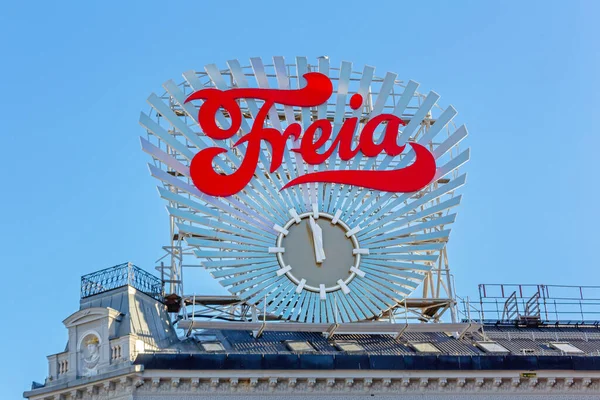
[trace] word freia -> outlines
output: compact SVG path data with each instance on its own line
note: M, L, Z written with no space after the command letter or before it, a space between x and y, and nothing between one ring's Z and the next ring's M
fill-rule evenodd
M353 138L359 122L356 116L345 120L328 148L318 152L332 137L332 123L326 119L315 120L305 131L301 138L302 126L296 122L289 124L283 132L273 128L265 127L265 122L272 107L276 104L301 107L313 107L326 103L333 91L333 86L329 78L321 73L313 72L304 74L305 87L295 90L248 88L236 88L223 91L215 88L202 89L193 93L186 99L186 103L195 100L205 100L198 111L198 121L201 128L208 137L217 140L229 139L239 131L243 117L237 99L255 99L264 101L249 132L240 138L233 147L246 143L245 155L239 167L231 175L223 175L215 171L213 165L214 158L229 150L219 147L210 147L202 150L195 155L190 166L190 173L194 185L205 194L224 197L233 195L244 189L255 174L261 150L261 142L265 141L271 148L271 157L270 173L274 172L281 166L288 139L300 140L300 146L291 150L301 155L305 162L312 165L322 164L338 149L339 157L346 162L361 153L367 157L375 157L383 152L392 157L401 154L405 146L399 146L396 140L400 126L405 123L396 115L383 113L373 117L366 122L360 134L358 144L352 149ZM419 190L428 185L434 177L436 169L435 159L428 149L416 143L410 143L417 158L409 167L392 170L329 170L313 172L302 175L287 183L283 188L311 182L317 182L353 185L387 192L411 192ZM216 114L222 109L230 115L231 124L229 128L223 129L216 124ZM355 110L362 106L363 100L361 94L354 94L350 101L350 107ZM383 139L380 143L375 143L375 131L381 124L385 124Z

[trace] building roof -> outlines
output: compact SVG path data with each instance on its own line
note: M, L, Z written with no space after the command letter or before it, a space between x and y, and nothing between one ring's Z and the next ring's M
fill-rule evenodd
M556 326L532 328L509 326L485 325L482 331L458 338L444 332L406 332L398 340L390 335L362 334L340 334L328 339L318 332L264 332L259 338L255 338L250 331L231 330L207 331L191 336L186 340L161 352L141 354L136 359L135 364L143 364L145 369L350 369L401 370L405 369L444 370L536 370L545 369L600 370L600 330L596 327L564 327ZM298 347L289 346L291 341L305 344Z

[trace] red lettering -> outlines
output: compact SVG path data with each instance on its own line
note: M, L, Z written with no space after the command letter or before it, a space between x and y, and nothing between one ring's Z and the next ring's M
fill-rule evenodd
M397 144L398 129L405 122L391 114L381 114L374 117L365 124L356 147L352 148L353 140L358 124L358 117L352 117L345 120L328 149L320 150L331 139L333 125L326 119L314 121L304 132L298 123L292 123L282 132L265 126L268 113L275 104L303 107L314 107L325 103L333 92L333 86L328 77L319 73L308 73L304 75L306 86L296 90L237 88L224 91L213 88L199 90L188 97L185 101L204 100L198 112L198 119L201 129L208 137L218 140L229 139L239 132L243 117L237 99L250 98L264 101L249 132L240 138L234 145L247 144L244 157L238 169L228 176L215 171L213 164L214 158L228 151L224 148L212 147L198 151L190 165L190 172L193 183L201 192L215 196L230 196L244 189L255 174L259 159L262 140L271 147L271 158L270 173L276 171L281 165L287 141L290 137L297 140L301 138L300 147L292 150L300 154L306 163L314 165L323 163L338 149L339 157L346 162L355 157L359 151L368 157L375 157L383 152L392 157L400 154L406 148ZM418 190L429 184L435 175L436 167L433 155L423 146L411 142L417 158L412 165L398 170L374 171L333 170L308 173L289 182L284 188L310 182L324 182L354 185L385 191L410 192ZM229 113L231 125L226 129L217 124L216 115L222 109ZM363 99L360 94L354 94L350 100L350 107L356 110L362 106ZM385 125L381 143L375 143L374 137L376 128Z
M321 154L317 153L317 150L324 145L331 136L331 132L332 128L330 122L326 119L318 120L313 123L306 129L301 142L301 148L292 150L302 154L304 161L312 165L322 164L329 156L329 154ZM321 134L315 142L314 138L318 130Z
M367 121L361 133L359 142L361 152L368 157L374 157L378 155L384 150L389 156L395 156L399 154L404 150L404 146L398 146L396 141L399 128L400 125L405 125L405 123L397 116L389 114L381 114ZM374 133L376 129L382 122L386 122L384 137L380 144L375 144Z

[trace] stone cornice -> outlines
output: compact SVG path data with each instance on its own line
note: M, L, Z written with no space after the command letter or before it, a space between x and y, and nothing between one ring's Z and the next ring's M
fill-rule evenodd
M235 377L209 378L156 378L144 378L144 384L137 388L135 394L141 397L157 397L202 394L213 397L235 393L253 394L300 393L394 393L423 393L436 394L453 393L458 394L463 393L502 392L508 394L582 394L597 394L600 389L600 373L571 377L538 377L532 378L510 377L459 376L450 378L440 377L431 378L427 377L363 378L339 377L341 378L312 376L302 377L283 377L259 376L240 378Z
M471 393L546 394L591 395L600 392L600 372L547 371L526 373L526 377L515 371L497 371L490 373L475 371L468 373L449 372L432 374L427 371L413 371L405 373L378 371L329 371L325 374L320 371L285 371L280 374L266 374L259 371L237 371L233 377L231 371L160 371L154 370L120 375L79 385L58 388L43 393L34 391L25 394L33 400L87 400L145 398L172 396L176 397L205 395L211 397L236 393L263 395L282 393L329 393L334 394L363 393L395 393L460 394Z
M100 393L106 395L110 394L118 397L122 393L133 392L133 387L141 386L144 382L139 366L134 366L89 378L83 378L68 382L63 382L59 384L50 385L37 389L26 392L23 395L31 400L56 400L97 399L93 396Z

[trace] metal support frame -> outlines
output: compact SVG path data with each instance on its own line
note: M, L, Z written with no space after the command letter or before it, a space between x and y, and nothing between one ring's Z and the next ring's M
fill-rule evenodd
M449 323L427 324L414 323L404 324L391 324L383 322L328 324L276 322L246 322L232 323L224 321L199 321L183 320L179 322L179 327L186 330L191 328L198 329L235 330L253 331L262 333L266 331L279 332L318 332L325 334L333 329L333 325L338 325L335 329L335 334L373 334L386 335L393 334L398 338L405 332L459 332L460 335L479 331L482 325L475 323Z

